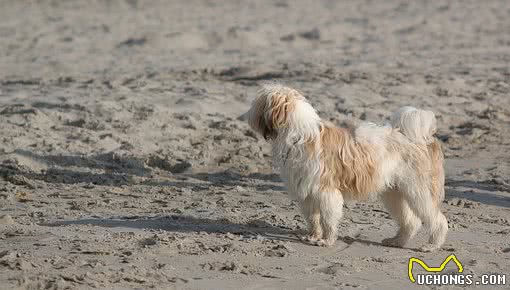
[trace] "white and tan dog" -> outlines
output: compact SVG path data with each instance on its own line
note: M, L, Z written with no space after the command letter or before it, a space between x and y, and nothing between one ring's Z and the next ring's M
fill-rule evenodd
M441 247L445 240L448 228L447 220L440 210L440 204L444 197L444 180L443 155L439 141L433 137L436 129L436 121L433 112L404 107L392 116L391 126L378 126L371 123L364 123L354 128L340 128L320 119L314 109L297 90L274 84L263 86L247 114L249 125L272 143L272 155L276 165L279 169L291 195L299 201L304 215L309 225L309 234L305 237L309 241L320 246L332 246L337 238L337 227L342 214L344 200L363 200L371 193L380 193L385 205L400 227L396 236L382 241L384 245L403 247L416 234L422 222L429 232L429 243L422 247L422 251L432 251Z

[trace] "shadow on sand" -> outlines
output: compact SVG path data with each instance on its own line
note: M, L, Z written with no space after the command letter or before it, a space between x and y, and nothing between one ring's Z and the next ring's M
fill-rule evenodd
M448 180L446 183L447 187L446 192L446 197L451 198L462 198L489 205L510 208L510 187L489 181L484 181L478 182L462 180Z
M197 218L185 215L170 215L172 216L148 217L139 217L139 216L119 218L97 218L57 221L38 224L42 226L57 227L61 226L78 225L89 225L110 228L119 228L143 230L161 230L173 232L190 233L196 232L219 233L229 233L240 234L246 236L261 236L270 239L280 240L299 241L294 232L290 228L275 227L266 222L259 220L251 221L245 224L241 224L233 223L225 219L219 219Z
M232 223L225 219L218 219L196 218L191 216L181 215L170 215L172 216L148 217L141 217L137 216L120 218L97 218L57 221L38 224L42 226L54 227L76 225L88 225L109 228L118 228L142 230L160 230L172 232L191 233L206 232L210 234L217 233L223 234L230 233L242 235L246 237L255 237L260 236L270 240L275 240L302 243L312 246L309 242L302 241L300 237L306 233L303 231L296 231L289 228L275 227L264 221L258 220L251 221L245 224ZM379 242L362 239L357 237L343 236L337 238L345 243L349 246L355 242L373 246L384 246ZM413 250L418 250L411 248L407 248Z
M25 166L21 166L14 162L0 163L0 177L8 178L12 176L19 175L31 180L40 180L48 183L61 184L88 184L108 186L119 186L140 184L150 186L172 186L181 188L200 189L205 189L210 186L225 187L239 186L244 187L253 187L258 191L282 191L286 190L277 174L252 173L245 176L234 170L224 170L216 172L198 173L189 172L175 173L164 169L151 167L149 161L138 158L126 156L121 156L111 153L84 156L78 155L42 155L30 151L18 149L13 153L43 164L49 168L40 172L33 171ZM166 171L175 179L162 181L150 179L145 179L141 182L135 177L150 177L155 169ZM254 182L257 180L265 182Z

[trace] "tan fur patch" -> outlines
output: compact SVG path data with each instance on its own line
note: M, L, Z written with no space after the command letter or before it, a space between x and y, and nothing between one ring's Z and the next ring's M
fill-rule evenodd
M286 95L273 95L270 110L270 115L269 126L273 130L283 128L288 125L288 120L289 114L294 111L295 103L295 97L291 94Z
M292 113L295 107L296 96L300 94L296 91L291 89L282 92L276 91L262 91L250 109L249 123L252 128L264 136L265 139L272 139L276 138L277 130L288 126L288 120L290 113Z
M320 159L321 164L320 187L320 191L338 190L346 197L352 199L363 199L367 197L368 193L377 191L376 182L378 174L375 162L373 158L374 154L373 148L368 144L363 144L356 141L352 132L343 128L338 128L328 124L321 127L320 140L322 149Z
M431 190L432 198L437 207L443 200L445 194L444 189L445 178L444 169L444 157L440 142L436 138L432 143L428 144L427 147L428 152L431 162L431 183Z

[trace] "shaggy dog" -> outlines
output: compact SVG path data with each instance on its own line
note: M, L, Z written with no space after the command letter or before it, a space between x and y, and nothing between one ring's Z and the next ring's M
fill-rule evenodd
M440 205L444 197L444 180L443 155L439 141L433 135L436 129L436 120L433 112L404 107L394 114L391 119L391 125L383 126L367 123L351 128L339 128L321 119L314 109L297 90L275 84L263 86L246 114L251 127L272 143L272 154L275 164L279 169L290 194L299 201L303 213L309 225L309 231L305 239L314 244L321 246L332 246L337 238L337 227L342 214L344 200L363 200L371 193L379 193L388 210L399 225L398 233L393 237L382 240L383 245L402 247L417 233L422 222L429 232L429 243L422 247L423 252L437 250L444 243L448 228L447 220L440 210Z

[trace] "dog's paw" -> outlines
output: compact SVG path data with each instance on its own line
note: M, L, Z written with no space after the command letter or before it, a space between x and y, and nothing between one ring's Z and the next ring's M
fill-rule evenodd
M440 246L439 245L429 244L425 244L427 245L423 245L420 249L420 251L425 252L432 252L440 248Z
M305 235L300 237L301 241L306 242L314 243L318 241L319 239L320 241L320 237L319 237L315 235Z
M312 236L308 235L303 235L305 236L301 236L300 239L301 241L306 242L312 242L312 243L317 241L318 239Z
M391 238L387 238L381 241L382 245L392 247L402 247L406 244L399 238L401 237L395 237Z
M330 247L334 245L335 241L335 240L324 239L320 239L313 243L317 246L322 247Z

